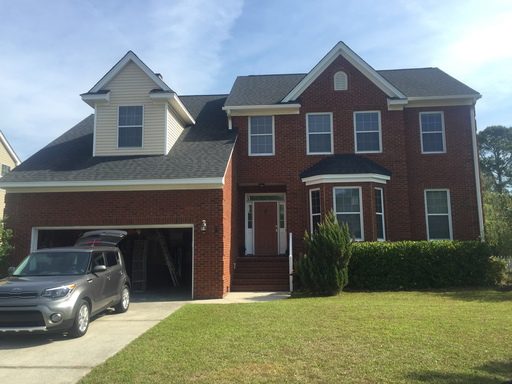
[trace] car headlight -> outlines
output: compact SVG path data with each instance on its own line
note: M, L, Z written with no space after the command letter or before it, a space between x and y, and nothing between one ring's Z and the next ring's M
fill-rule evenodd
M68 296L75 288L77 284L69 284L71 285L67 285L54 288L45 289L42 294L41 296L50 298L54 299L61 298Z

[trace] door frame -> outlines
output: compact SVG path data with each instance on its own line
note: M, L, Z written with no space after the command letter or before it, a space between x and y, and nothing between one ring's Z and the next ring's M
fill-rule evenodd
M249 255L254 254L254 203L258 201L267 202L276 202L277 206L277 218L278 231L277 235L278 251L279 254L285 254L287 246L286 230L287 226L286 201L286 193L246 193L244 198L245 204L244 220L245 236L244 242L245 246L245 255Z

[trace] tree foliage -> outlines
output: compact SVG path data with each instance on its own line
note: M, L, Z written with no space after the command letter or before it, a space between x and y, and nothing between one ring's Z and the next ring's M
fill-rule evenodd
M507 188L512 187L512 127L496 126L490 126L478 133L478 139L480 158L481 171L492 180L491 187L493 191L500 193L507 191Z
M346 224L340 225L337 221L335 214L331 211L324 217L323 221L319 224L315 233L311 234L306 231L304 238L306 253L299 261L297 274L303 288L311 293L323 295L328 294L338 294L348 283L348 265L351 255L351 245L352 241L348 226Z
M10 253L13 248L12 243L12 230L5 228L5 225L3 221L0 221L0 277L6 274L8 260L7 259Z
M500 193L489 191L484 191L483 198L485 217L485 231L486 241L493 246L496 254L503 257L512 257L512 195L505 193Z

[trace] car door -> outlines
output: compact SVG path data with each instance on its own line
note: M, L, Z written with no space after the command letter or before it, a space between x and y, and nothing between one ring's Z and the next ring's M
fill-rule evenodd
M106 290L108 269L104 272L100 272L94 273L92 272L95 266L103 265L107 266L105 258L104 252L96 251L92 253L91 262L90 272L87 279L89 286L88 293L92 302L92 306L91 310L93 313L98 311L105 307L108 303L107 304L108 299L106 295Z
M123 276L123 270L119 260L119 254L115 251L107 251L104 252L107 264L107 273L106 286L105 290L106 300L110 303L118 300L121 289L121 287Z

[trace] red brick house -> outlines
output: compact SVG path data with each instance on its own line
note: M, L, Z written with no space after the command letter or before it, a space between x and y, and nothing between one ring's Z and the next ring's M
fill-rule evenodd
M89 92L81 95L95 112L6 175L0 184L7 191L6 210L9 225L14 231L16 249L13 261L18 261L33 248L72 244L82 230L94 228L125 228L131 234L122 246L132 279L143 281L143 287L154 288L168 285L166 267L161 254L167 247L183 285L196 298L221 297L233 289L287 289L288 233L293 233L295 254L299 253L303 231L312 229L325 213L333 208L339 220L348 223L356 241L391 241L411 239L481 239L483 224L476 145L475 104L480 94L437 68L429 68L376 71L341 41L307 74L238 76L229 95L179 96L132 52L128 52ZM163 233L164 243L156 240Z

